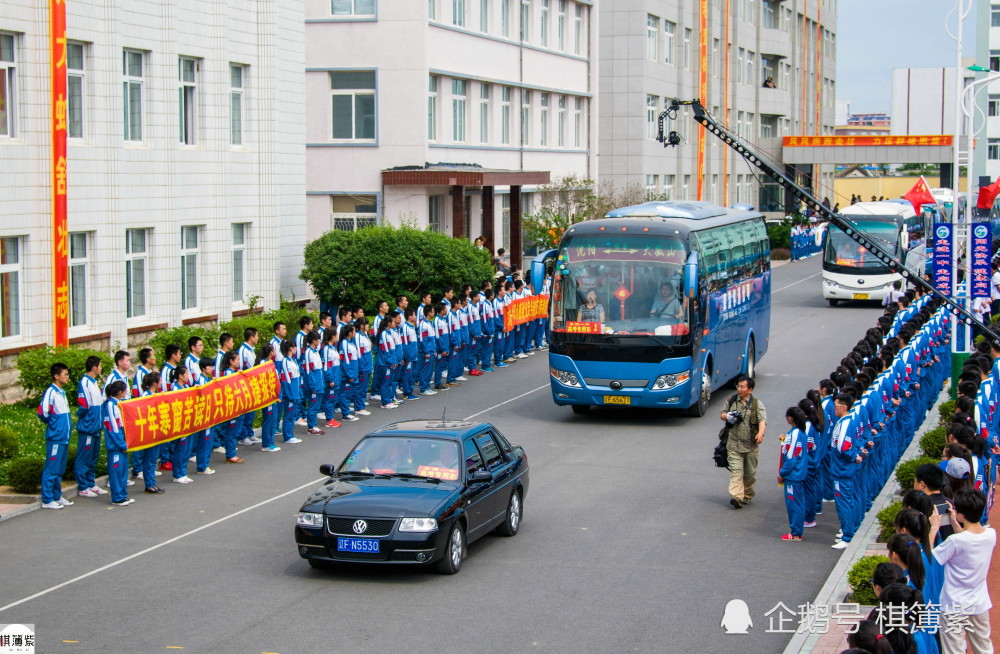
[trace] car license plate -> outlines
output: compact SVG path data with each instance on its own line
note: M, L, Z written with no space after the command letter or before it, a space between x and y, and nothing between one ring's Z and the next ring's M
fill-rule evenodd
M604 400L605 404L609 404L628 405L631 403L631 396L623 396L605 395Z
M379 541L372 539L346 538L338 538L338 551L346 552L367 553L379 553Z
M868 300L869 298L869 294L865 293L854 293L853 295L853 299L856 300Z

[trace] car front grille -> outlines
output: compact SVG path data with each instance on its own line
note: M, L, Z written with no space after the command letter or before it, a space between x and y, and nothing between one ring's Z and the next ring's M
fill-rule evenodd
M335 560L350 561L386 561L387 553L355 552L332 551L332 555Z
M355 537L381 537L389 535L391 533L396 521L395 519L375 519L351 517L327 517L327 528L330 534L342 536ZM364 521L367 526L366 530L361 532L354 531L354 524L360 520Z

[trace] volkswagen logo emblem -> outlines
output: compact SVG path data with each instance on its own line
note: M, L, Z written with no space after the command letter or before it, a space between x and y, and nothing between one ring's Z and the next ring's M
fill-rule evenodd
M609 387L613 390L618 390L622 389L623 385L620 381L614 381L610 382Z
M354 533L359 534L365 533L368 527L366 521L362 520L358 520L353 523L352 529Z

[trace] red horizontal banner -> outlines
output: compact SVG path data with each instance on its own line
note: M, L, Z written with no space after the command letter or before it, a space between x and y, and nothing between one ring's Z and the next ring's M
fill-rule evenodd
M556 330L554 331L563 331L570 333L599 334L603 333L602 324L598 322L590 322L568 321L565 328Z
M547 317L549 295L536 295L515 300L504 309L504 332L511 331L515 326L527 323L532 320Z
M243 414L269 405L277 401L280 387L273 361L246 370L215 379L204 385L127 400L119 404L128 451L142 450L201 431L230 420Z
M787 136L783 137L783 147L822 147L845 146L951 146L954 138L950 135L906 135L892 136L888 135L878 136Z

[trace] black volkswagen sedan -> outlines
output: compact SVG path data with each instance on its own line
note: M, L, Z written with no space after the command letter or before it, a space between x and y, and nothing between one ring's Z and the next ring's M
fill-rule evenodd
M295 538L300 556L314 567L326 567L333 562L436 564L437 570L447 575L459 572L468 544L494 529L503 536L514 536L520 527L529 480L527 456L521 447L511 445L493 424L461 421L411 420L382 426L362 438L338 468L325 463L319 470L331 477L306 500L297 517Z

